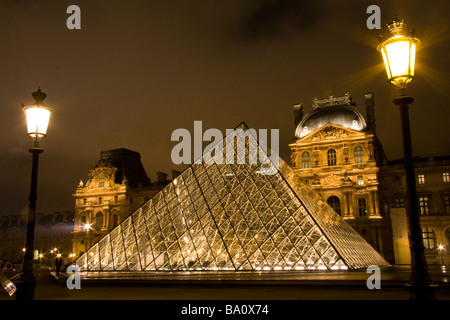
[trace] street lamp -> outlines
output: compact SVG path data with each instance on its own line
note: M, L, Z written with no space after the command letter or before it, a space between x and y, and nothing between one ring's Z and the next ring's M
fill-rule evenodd
M387 26L390 33L390 38L382 40L377 49L382 55L386 69L388 80L399 88L400 95L392 101L400 107L404 158L404 164L406 176L406 181L408 205L406 207L409 231L409 236L411 256L411 275L410 280L411 294L411 298L416 299L429 299L434 298L434 293L431 286L432 281L428 272L428 268L424 252L423 236L420 224L420 214L416 186L410 126L408 107L415 99L406 95L405 92L407 84L414 79L414 73L416 50L419 40L411 34L408 34L405 22L395 19Z
M378 49L381 52L389 81L398 86L402 90L406 90L406 85L414 79L416 47L420 42L413 34L409 35L406 32L406 24L402 21L398 21L395 17L393 22L387 26L391 34L392 34L390 38L383 41L379 44Z
M33 139L34 145L29 151L32 155L32 164L31 185L29 197L29 210L27 227L26 244L21 278L22 282L19 287L16 294L16 299L21 300L32 300L34 296L35 279L33 273L33 253L36 209L37 189L38 167L39 154L43 152L39 147L39 140L46 136L50 115L53 110L42 102L46 98L46 94L40 91L40 87L37 92L31 93L35 101L32 105L22 107L26 117L27 129L28 135Z

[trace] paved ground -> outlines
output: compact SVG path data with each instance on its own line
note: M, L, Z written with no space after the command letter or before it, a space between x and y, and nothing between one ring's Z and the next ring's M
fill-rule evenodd
M35 300L409 300L409 294L405 284L409 277L409 270L405 268L398 268L391 270L383 270L381 274L381 290L369 290L366 285L366 280L371 275L364 272L336 272L254 273L237 274L232 272L219 274L201 273L166 273L162 274L150 273L142 280L138 281L136 277L122 273L115 273L115 280L106 280L98 275L83 276L80 290L69 290L66 286L66 280L62 279L58 282L51 274L49 269L35 269L35 275L37 282L35 293ZM445 269L437 268L430 268L430 273L433 279L439 285L436 289L436 297L440 300L450 300L450 278ZM0 294L0 300L14 300L14 296L10 298L2 288Z

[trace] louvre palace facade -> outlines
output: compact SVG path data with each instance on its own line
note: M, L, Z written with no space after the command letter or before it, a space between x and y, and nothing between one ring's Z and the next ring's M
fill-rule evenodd
M374 99L372 94L365 94L364 99L365 117L352 100L350 93L340 97L331 96L324 99L314 99L309 113L303 114L303 104L293 105L295 122L295 140L290 144L292 169L306 183L369 243L385 258L392 264L410 264L408 235L405 208L407 204L405 175L401 159L388 161L376 132ZM417 184L425 252L429 264L450 263L448 252L450 243L450 156L438 155L415 157Z

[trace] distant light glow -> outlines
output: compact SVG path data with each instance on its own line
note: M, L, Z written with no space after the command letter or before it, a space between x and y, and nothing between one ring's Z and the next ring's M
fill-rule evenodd
M273 268L275 269L273 270L282 270L282 267L278 266Z

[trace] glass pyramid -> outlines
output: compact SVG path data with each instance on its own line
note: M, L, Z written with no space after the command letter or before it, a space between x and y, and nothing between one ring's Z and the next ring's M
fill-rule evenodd
M165 270L169 271L198 270L332 270L366 268L371 265L385 266L389 265L377 252L307 185L301 182L288 165L280 160L278 171L271 161L263 148L259 149L261 161L250 161L253 155L248 152L252 144L259 144L257 138L252 134L246 139L233 130L223 141L204 153L203 157L186 169L168 185L101 239L74 262L83 271L136 271ZM244 164L216 164L209 160L225 155L224 141L231 138L236 142L234 146L235 160L245 160ZM236 128L247 132L246 124L242 124ZM262 174L267 169L274 170L271 174ZM238 149L246 151L244 156Z

